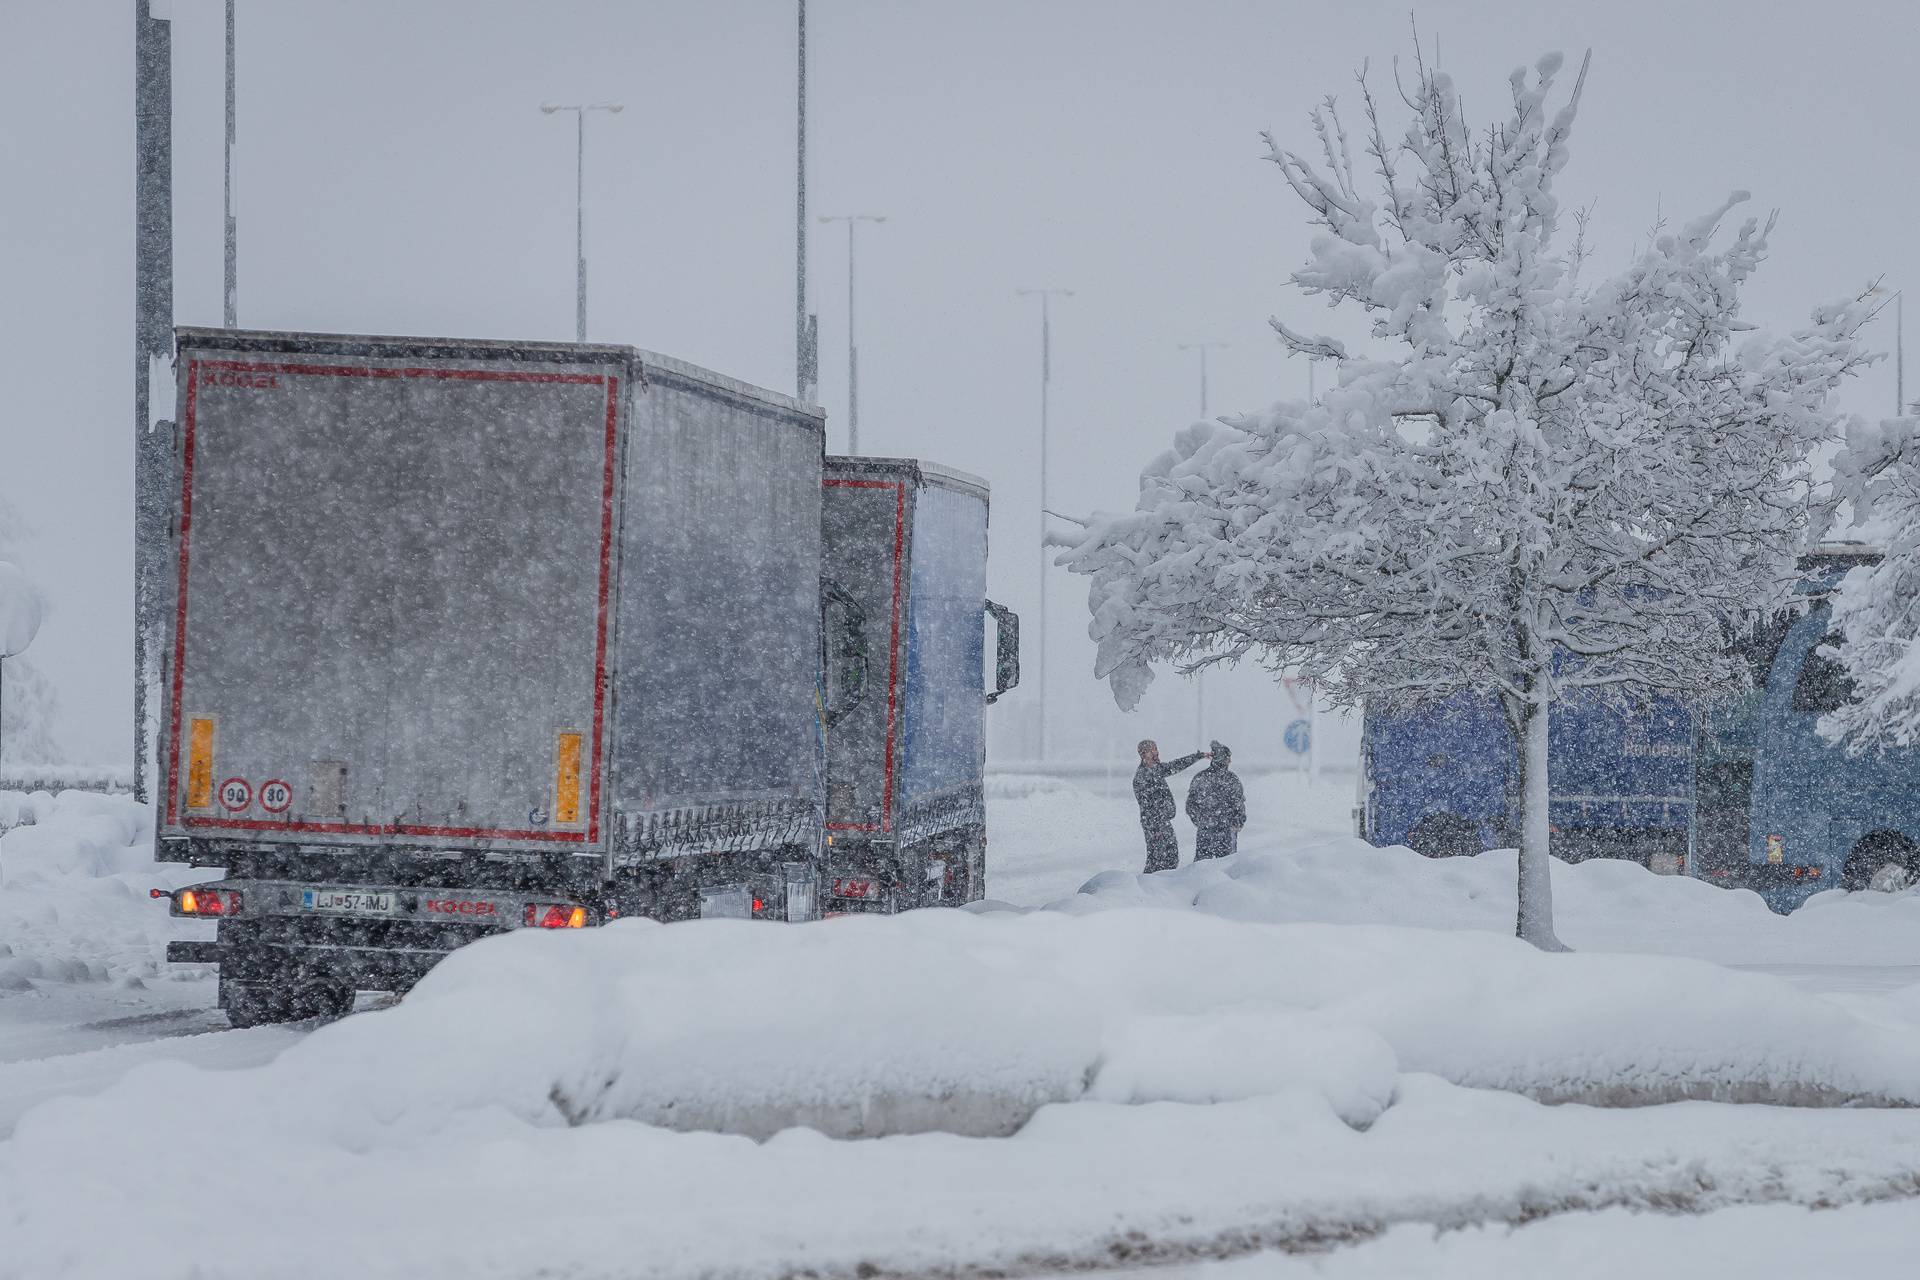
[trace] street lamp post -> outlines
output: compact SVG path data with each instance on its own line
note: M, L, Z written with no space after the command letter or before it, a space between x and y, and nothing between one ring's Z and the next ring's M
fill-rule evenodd
M1200 401L1200 415L1204 420L1208 411L1208 353L1210 349L1225 349L1229 344L1217 341L1178 344L1178 349L1182 351L1194 350L1199 352Z
M134 563L134 791L137 801L150 799L151 715L159 704L160 592L165 578L161 549L171 515L169 474L172 456L170 433L158 431L153 397L157 390L167 404L171 396L161 388L161 378L173 348L173 287L171 21L154 15L149 0L136 0L134 40L134 405L135 446L134 451L135 548Z
M623 110L623 105L615 103L569 104L542 103L540 109L543 113L572 112L576 115L577 131L576 176L576 262L577 268L576 341L585 343L587 335L587 268L584 250L584 121L587 112L598 110L614 114Z
M859 222L884 223L887 216L866 214L844 215L823 215L818 220L823 224L846 222L848 235L848 342L849 397L848 406L849 438L848 455L859 455L859 430L856 333L855 328L855 283L856 227Z
M1052 296L1073 297L1075 291L1053 288L1022 288L1015 291L1017 296L1039 296L1041 304L1040 509L1041 555L1039 585L1036 701L1038 709L1037 758L1044 760L1047 752L1046 685L1047 653L1047 589L1046 571L1049 555L1045 540L1049 497L1048 486L1050 374L1050 300Z
M1208 352L1212 349L1223 349L1230 344L1216 341L1177 344L1180 351L1194 350L1199 353L1200 391L1199 400L1200 417L1204 420L1208 412ZM1195 704L1196 747L1204 750L1208 741L1205 726L1204 670L1195 673Z
M806 0L797 0L797 137L796 160L796 397L804 403L813 404L817 398L818 368L818 346L817 317L808 312L807 271L807 67Z
M235 0L225 0L225 102L224 189L224 326L231 329L237 326L237 222L234 210L233 163L236 116L235 43Z

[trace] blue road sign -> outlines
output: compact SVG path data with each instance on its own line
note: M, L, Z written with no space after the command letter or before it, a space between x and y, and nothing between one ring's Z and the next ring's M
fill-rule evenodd
M1283 743L1287 750L1297 755L1304 754L1309 750L1311 734L1309 721L1303 718L1291 721L1284 730Z

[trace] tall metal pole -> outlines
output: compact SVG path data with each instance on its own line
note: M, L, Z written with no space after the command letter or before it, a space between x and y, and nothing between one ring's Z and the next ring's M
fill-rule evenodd
M576 175L576 242L577 276L576 341L585 344L587 333L587 270L584 249L584 122L586 111L580 110L575 112L577 127Z
M584 249L584 121L587 111L598 110L617 113L624 109L621 104L611 103L578 104L574 105L542 103L540 110L546 114L571 111L576 116L576 341L585 343L587 335L587 264Z
M1207 416L1209 399L1208 354L1210 349L1222 349L1230 344L1222 342L1205 342L1178 344L1178 350L1196 350L1199 354L1200 391L1199 396L1200 417L1204 420ZM1196 745L1197 749L1205 749L1208 741L1205 724L1205 705L1204 670L1195 673L1195 723Z
M1049 500L1050 320L1050 300L1052 296L1073 297L1074 291L1048 288L1024 288L1016 290L1017 296L1039 295L1041 302L1040 466L1040 563L1038 621L1038 656L1036 690L1038 713L1037 758L1044 760L1047 754L1047 712L1046 689L1047 654L1047 568L1050 556L1045 541Z
M1208 391L1208 354L1210 349L1225 349L1229 344L1217 341L1177 344L1180 351L1197 351L1199 355L1199 365L1200 387L1199 396L1200 414L1203 419L1207 416L1209 396Z
M855 317L856 299L856 231L858 219L850 216L847 221L848 241L848 366L849 388L849 455L859 456L857 334Z
M1903 290L1895 294L1896 317L1896 417L1904 416L1907 412L1904 389Z
M134 575L134 782L136 799L148 800L151 720L158 704L160 634L158 600L164 557L162 546L170 513L168 471L172 455L170 435L154 430L151 397L155 368L171 354L173 309L171 146L171 23L151 15L148 0L135 0L134 79L135 147L134 427L135 536Z
M224 168L224 325L229 328L237 327L237 223L234 206L233 159L236 131L235 0L225 0L225 129Z
M817 397L818 370L817 319L809 314L807 304L807 81L806 0L798 0L796 236L796 398L805 403L813 403Z
M849 397L848 405L849 437L848 451L851 456L860 454L859 437L857 342L855 320L856 224L862 222L884 223L886 219L885 215L851 214L822 216L819 220L824 224L845 221L848 229L848 357Z

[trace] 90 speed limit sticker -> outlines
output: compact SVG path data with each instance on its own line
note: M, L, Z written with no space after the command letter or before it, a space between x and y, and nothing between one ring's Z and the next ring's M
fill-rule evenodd
M219 791L220 804L230 812L242 812L251 805L253 798L252 786L244 778L232 777L221 783Z
M262 808L268 812L277 814L286 812L291 805L292 793L290 785L282 779L272 779L261 785L259 792L259 798Z

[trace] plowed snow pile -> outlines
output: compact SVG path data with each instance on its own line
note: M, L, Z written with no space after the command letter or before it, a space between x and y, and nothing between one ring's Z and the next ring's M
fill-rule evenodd
M1095 876L1076 894L1050 903L1050 909L1080 913L1123 907L1187 909L1241 921L1381 924L1512 933L1516 858L1511 849L1462 858L1427 859L1401 847L1377 848L1351 836L1301 842L1247 841L1237 857L1193 864L1151 876L1111 870ZM1775 915L1752 891L1723 889L1688 877L1655 875L1636 863L1599 859L1551 866L1557 936L1578 950L1640 952L1706 958L1724 964L1920 965L1920 888L1898 893L1827 891L1788 916Z
M580 934L513 933L455 953L398 1006L322 1029L263 1068L214 1073L169 1063L139 1070L98 1098L57 1100L27 1114L0 1154L0 1276L740 1274L1059 1259L1106 1262L1144 1247L1162 1252L1364 1236L1397 1221L1464 1223L1607 1205L1704 1207L1748 1201L1841 1202L1911 1193L1920 1183L1920 1112L1674 1104L1626 1110L1544 1106L1522 1095L1638 1103L1673 1097L1920 1103L1920 1028L1862 1017L1770 978L1683 960L1543 954L1499 935L1370 926L1244 924L1189 910L985 915L933 912L791 929L722 920L669 926L635 920ZM218 1203L218 1248L181 1251L179 1225ZM353 1224L321 1249L289 1251L318 1222ZM838 1142L793 1124L884 1141Z
M164 949L169 938L212 937L212 926L170 919L163 904L148 899L150 886L174 886L219 874L152 862L151 821L147 808L128 798L70 791L59 794L0 791L0 999L43 983L112 981L126 986L169 975Z

